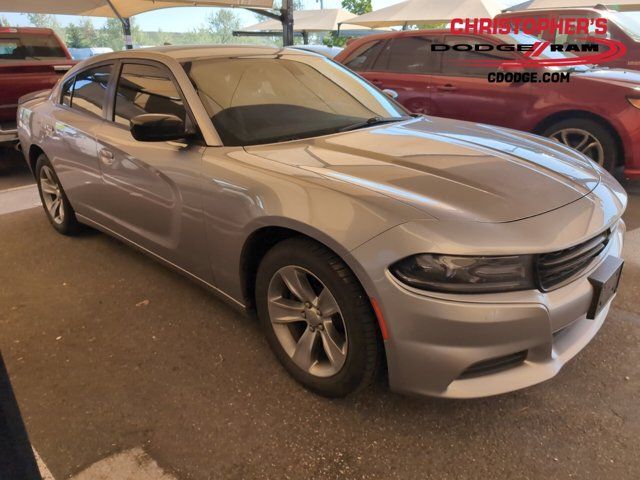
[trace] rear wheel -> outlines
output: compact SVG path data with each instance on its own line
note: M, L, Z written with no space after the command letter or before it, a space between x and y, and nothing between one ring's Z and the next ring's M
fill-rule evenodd
M587 156L610 172L614 172L616 167L619 154L619 149L615 138L611 131L605 126L598 122L590 119L575 118L560 121L547 128L542 134L558 142L566 145L579 151Z
M368 300L357 279L339 257L314 241L302 238L294 238L280 243L267 253L259 267L256 282L256 302L259 318L270 346L282 364L292 376L307 388L321 395L332 397L342 397L369 384L374 377L379 364L381 349L377 334L375 318Z
M72 235L78 232L80 225L76 218L75 213L69 202L58 178L48 158L42 153L38 158L36 164L36 176L37 184L41 200L46 214L52 226L60 233L67 235Z

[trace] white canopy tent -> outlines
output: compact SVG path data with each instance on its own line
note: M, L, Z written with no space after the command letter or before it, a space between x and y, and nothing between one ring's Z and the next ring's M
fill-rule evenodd
M353 14L343 9L323 9L321 10L297 10L293 12L294 32L303 36L305 44L308 42L308 33L335 31L339 30L339 25L349 18L353 18ZM277 20L271 19L256 24L245 27L241 30L233 32L235 36L254 36L274 34L282 30L281 22ZM367 33L371 31L368 27L344 24L341 30L344 34L355 35Z
M344 23L348 18L353 18L353 14L343 9L325 9L321 10L297 10L293 12L294 26L294 31L299 32L305 31L310 32L334 31L338 29L338 23ZM268 20L242 28L242 31L253 32L266 32L277 31L281 29L281 23L274 20ZM369 30L369 28L363 26L355 25L351 28L361 30Z
M119 17L128 18L137 14L159 9L173 7L198 6L240 7L265 8L271 8L274 0L173 0L169 1L159 0L35 0L1 0L0 5L0 11L7 12L22 12L107 17Z
M613 9L621 11L629 11L640 10L640 0L554 0L533 0L525 7L528 9L556 8L577 7L593 7L600 5Z
M0 11L7 12L58 14L120 18L122 22L127 48L132 48L130 25L129 18L137 14L160 9L175 7L209 7L213 6L222 7L236 7L245 8L269 17L280 22L283 31L284 45L293 45L293 31L292 0L283 0L280 14L269 11L273 6L273 0L1 0L0 5Z
M449 22L452 18L467 18L486 17L491 18L500 12L503 7L494 0L409 0L350 19L342 23L366 26L371 28L414 25Z

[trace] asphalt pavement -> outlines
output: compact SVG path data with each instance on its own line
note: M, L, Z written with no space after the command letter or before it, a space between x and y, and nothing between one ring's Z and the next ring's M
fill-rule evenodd
M640 478L640 371L640 185L626 183L632 199L627 214L626 264L618 297L603 328L590 345L553 380L522 391L487 399L458 401L404 397L391 393L382 377L370 389L343 400L326 400L301 389L281 368L269 350L254 320L245 318L190 281L103 234L91 231L73 239L56 234L38 207L0 215L0 344L33 446L56 480L65 479L121 452L132 451L148 455L159 468L176 479L405 479L432 478L437 479ZM0 171L0 190L20 188L32 181L23 167L13 166Z

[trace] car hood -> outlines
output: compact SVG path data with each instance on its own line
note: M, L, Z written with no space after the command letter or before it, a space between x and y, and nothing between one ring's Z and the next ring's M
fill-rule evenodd
M538 215L561 207L582 198L594 189L600 181L599 169L585 157L561 145L541 137L491 126L429 117L424 117L335 135L265 146L246 147L248 152L275 161L288 164L339 182L347 182L415 207L431 217L484 222L508 222Z
M589 81L604 82L608 84L613 84L627 88L634 88L640 86L640 71L635 71L619 69L595 69L579 73L578 72L574 73L572 79L586 80Z

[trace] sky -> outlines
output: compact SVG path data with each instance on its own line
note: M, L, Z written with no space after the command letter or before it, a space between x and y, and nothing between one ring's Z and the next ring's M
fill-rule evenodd
M201 25L210 12L214 12L216 8L190 7L186 8L173 8L144 13L135 17L137 24L145 31L156 31L160 29L164 31L189 31ZM10 13L4 13L0 11L0 15L4 15L9 21L12 26L28 26L29 22L25 15ZM243 9L236 9L241 19L241 25L246 26L257 23L256 15ZM399 2L401 0L372 0L373 11ZM58 19L61 25L66 25L71 22L78 23L79 17L59 15ZM316 0L303 0L306 9L320 9L320 3ZM338 8L341 2L340 0L323 0L324 8ZM524 0L496 0L496 2L506 7L515 4L520 3ZM94 18L94 24L97 28L104 23L104 19Z

